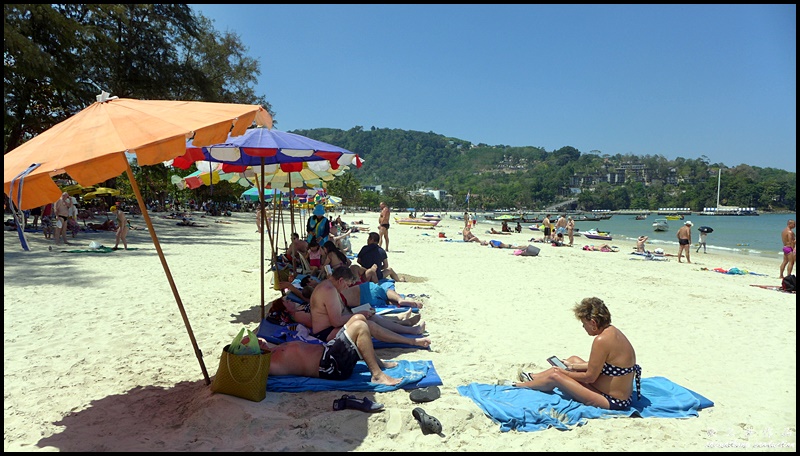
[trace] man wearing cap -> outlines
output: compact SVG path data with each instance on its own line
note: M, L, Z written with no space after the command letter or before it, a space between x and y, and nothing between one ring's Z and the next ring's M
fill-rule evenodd
M678 261L680 264L684 250L686 255L687 263L691 263L690 258L691 232L692 222L687 220L682 227L678 230L677 235L678 240L679 244Z
M330 222L325 216L325 212L324 207L320 204L315 206L312 214L307 221L307 242L309 242L313 239L316 238L319 245L324 245L324 243L328 241L330 232Z

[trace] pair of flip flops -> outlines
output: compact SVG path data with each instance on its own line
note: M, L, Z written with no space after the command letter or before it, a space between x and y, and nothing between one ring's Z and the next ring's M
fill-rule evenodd
M418 403L430 402L434 400L439 398L441 395L440 389L436 386L430 386L428 387L420 388L412 390L409 397L413 402Z
M333 400L333 409L334 411L350 409L360 410L366 412L376 412L384 409L384 405L380 403L376 403L365 397L360 399L353 395L344 395L340 399Z
M422 408L418 407L413 409L412 414L416 420L420 422L420 427L424 435L433 434L441 434L442 430L442 426L438 419L428 414L422 409Z

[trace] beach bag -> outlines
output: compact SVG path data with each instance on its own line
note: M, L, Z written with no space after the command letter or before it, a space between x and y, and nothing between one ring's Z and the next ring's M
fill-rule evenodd
M782 283L781 287L784 291L791 292L796 292L796 276L792 274L787 276L782 279Z
M541 250L537 247L532 245L528 245L528 246L525 250L521 255L524 256L538 256Z
M266 398L266 388L271 358L271 352L258 350L258 354L235 354L230 352L232 345L226 345L222 352L217 372L210 387L212 392L226 394L258 402ZM256 336L249 329L250 341L256 340L256 347L258 344Z

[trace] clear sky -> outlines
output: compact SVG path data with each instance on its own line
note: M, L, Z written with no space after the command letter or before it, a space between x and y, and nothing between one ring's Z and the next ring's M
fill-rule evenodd
M251 57L260 60L261 76L255 91L271 102L278 130L333 128L346 130L359 126L432 132L478 144L541 147L548 151L571 145L583 153L660 155L670 159L707 157L711 163L743 164L796 171L796 5L292 5L190 5L214 22L216 30L237 32Z

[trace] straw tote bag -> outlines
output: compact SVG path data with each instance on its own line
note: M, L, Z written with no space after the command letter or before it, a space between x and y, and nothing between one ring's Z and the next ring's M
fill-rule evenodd
M218 369L211 386L212 393L221 393L235 396L257 402L263 400L266 396L266 389L271 357L271 352L263 352L259 355L236 355L228 351L230 344L223 348Z

